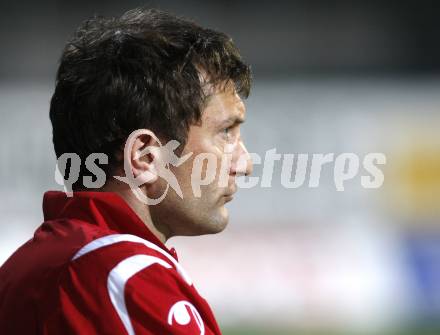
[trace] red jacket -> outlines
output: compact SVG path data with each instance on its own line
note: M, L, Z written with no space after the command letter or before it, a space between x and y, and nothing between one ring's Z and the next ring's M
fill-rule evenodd
M98 192L76 192L71 199L61 192L48 192L44 195L43 206L45 222L35 232L34 237L16 251L0 269L0 335L41 334L168 334L221 334L208 303L199 294L184 269L179 265L175 251L170 250L153 235L130 207L117 194Z

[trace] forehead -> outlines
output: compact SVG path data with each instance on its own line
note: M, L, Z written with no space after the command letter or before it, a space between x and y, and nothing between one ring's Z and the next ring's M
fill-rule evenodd
M215 123L222 122L226 119L235 119L243 121L245 117L246 111L244 103L240 97L234 89L228 88L221 90L217 90L211 94L207 100L205 107L202 113L202 123L210 124Z

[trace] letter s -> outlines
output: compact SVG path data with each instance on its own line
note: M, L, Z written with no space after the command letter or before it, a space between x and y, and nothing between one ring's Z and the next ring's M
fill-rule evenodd
M386 164L386 158L385 154L381 153L370 153L365 156L363 163L364 168L372 175L370 176L361 176L361 185L365 188L377 188L381 187L384 181L384 176L383 171L379 169L376 165L379 164L383 165Z
M100 188L105 184L106 180L106 175L103 169L100 168L95 162L96 159L101 164L108 164L108 158L106 154L102 153L92 153L86 158L85 165L88 170L97 178L94 182L92 176L83 176L83 185L88 188Z

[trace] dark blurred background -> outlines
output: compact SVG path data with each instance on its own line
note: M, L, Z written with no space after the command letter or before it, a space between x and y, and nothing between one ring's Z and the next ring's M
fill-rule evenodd
M249 150L263 156L268 149L276 148L278 153L356 153L361 159L369 152L381 152L387 156L387 164L383 167L385 182L379 190L361 188L360 175L347 182L344 192L336 191L331 166L324 168L319 188L285 189L280 182L281 165L276 163L272 188L242 189L230 205L231 223L224 233L214 236L172 239L169 244L178 247L180 258L194 278L200 290L211 303L225 334L409 334L440 334L440 78L440 4L435 1L230 1L24 1L1 1L0 5L0 153L0 211L0 264L22 243L28 239L42 220L41 203L43 191L61 187L54 182L55 162L48 111L59 56L66 41L80 22L94 15L117 16L129 9L140 6L159 8L190 18L203 25L226 32L231 35L254 72L254 89L247 102L248 116L243 132ZM261 176L261 166L255 166L255 176Z
M439 4L435 1L346 0L288 1L129 1L92 1L88 0L68 1L3 1L1 3L1 61L0 74L4 79L53 78L61 47L80 22L93 15L115 16L130 8L141 6L161 8L192 19L204 25L221 30L231 35L240 47L245 58L252 64L256 75L285 76L304 74L322 74L359 73L371 75L378 74L432 74L440 70L440 54L439 35L440 31Z

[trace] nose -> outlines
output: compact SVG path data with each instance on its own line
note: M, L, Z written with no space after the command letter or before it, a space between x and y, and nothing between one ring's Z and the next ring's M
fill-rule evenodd
M245 146L243 142L240 140L234 152L231 167L231 174L237 176L248 176L252 174L253 169L253 165L252 158Z

